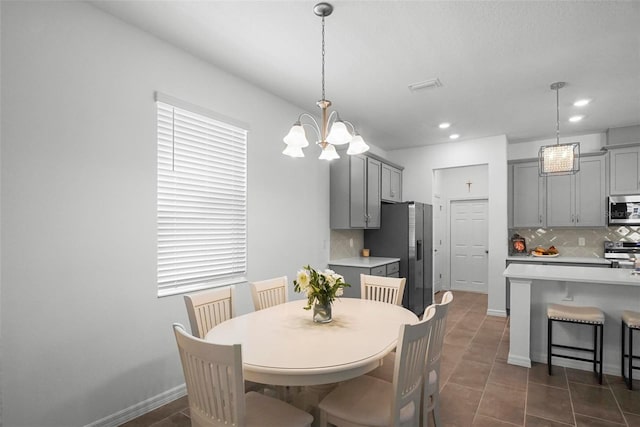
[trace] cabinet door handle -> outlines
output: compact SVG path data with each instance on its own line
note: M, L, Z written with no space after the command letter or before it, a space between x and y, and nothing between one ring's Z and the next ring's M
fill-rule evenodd
M579 223L579 215L576 215L576 223Z
M542 215L539 215L539 223L542 223Z
M571 215L571 220L572 224L574 222L576 222L575 219L575 215Z

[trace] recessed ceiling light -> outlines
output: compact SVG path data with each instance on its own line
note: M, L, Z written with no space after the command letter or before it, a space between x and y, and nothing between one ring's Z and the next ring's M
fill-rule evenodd
M444 122L442 123L440 123L439 126L440 129L446 129L450 127L451 125L450 123Z
M592 101L589 99L581 99L579 100L575 101L573 105L579 107L585 106L589 104Z
M452 134L448 137L451 139L457 139L461 136L458 134Z
M581 121L584 117L583 115L577 115L569 118L569 121L572 122L577 122Z

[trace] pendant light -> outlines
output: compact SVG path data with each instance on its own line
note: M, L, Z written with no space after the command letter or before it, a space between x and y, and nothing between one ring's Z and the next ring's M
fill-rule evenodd
M328 109L331 105L331 101L325 99L325 17L330 15L333 11L333 6L328 3L317 3L314 8L314 13L322 18L322 99L315 104L321 109L321 121L320 125L311 114L302 113L283 140L287 146L282 153L292 157L304 157L303 148L309 146L304 127L313 129L317 137L317 144L322 150L319 158L325 160L332 160L340 157L337 152L335 146L349 143L347 154L351 155L360 154L368 151L369 147L350 122L341 119L336 110L328 114ZM302 122L306 118L309 122Z
M559 89L563 88L567 84L564 82L558 82L551 84L550 89L555 90L556 94L557 119L556 128L556 144L539 147L539 175L542 176L568 175L577 173L580 168L580 146L579 142L560 144L559 135L559 125L560 121L559 114Z

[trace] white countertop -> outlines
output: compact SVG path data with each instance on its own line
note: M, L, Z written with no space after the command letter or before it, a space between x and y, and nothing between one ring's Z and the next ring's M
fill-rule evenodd
M506 278L522 279L575 282L608 284L619 285L640 286L640 275L632 275L630 269L603 268L585 268L577 266L547 265L521 263L513 263L506 268L503 274Z
M374 257L354 257L350 258L345 258L336 260L332 260L327 264L331 265L352 267L365 268L372 268L400 261L400 258Z
M596 264L601 264L604 266L608 266L612 263L604 258L590 257L573 257L560 255L556 257L535 256L529 255L516 255L514 256L508 256L505 260L515 262L534 262L557 263L573 263Z

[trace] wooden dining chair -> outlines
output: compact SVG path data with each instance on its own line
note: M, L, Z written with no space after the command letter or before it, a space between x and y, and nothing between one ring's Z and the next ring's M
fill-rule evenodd
M432 411L435 427L443 426L440 420L440 399L439 395L440 383L440 360L442 355L443 343L446 332L446 321L449 305L453 299L453 292L447 291L443 296L440 304L433 304L427 307L422 318L433 317L433 324L428 351L425 361L424 384L422 396L422 402L420 422L420 426L429 426L429 415ZM367 375L390 382L393 380L393 370L396 354L393 351L384 358L381 366L368 374Z
M420 403L425 363L432 326L432 315L413 325L406 324L400 327L393 379L391 383L368 375L364 375L342 383L325 397L319 404L320 416L320 426L325 427L330 423L338 427L377 426L418 426L420 414Z
M361 284L361 298L364 299L372 300L389 303L397 305L402 305L404 290L406 282L406 278L397 278L360 274Z
M250 283L251 291L254 307L256 311L284 303L288 301L288 281L287 276L274 278Z
M209 330L220 323L233 317L234 315L234 286L219 288L205 291L190 295L185 295L184 298L189 318L192 334L197 337L203 339Z
M243 427L260 426L309 427L313 420L312 416L282 401L252 391L245 394L243 387L242 353L240 344L224 345L210 343L188 334L180 324L174 324L173 328L182 364L187 389L191 421L191 425L197 427L223 427L234 426Z

